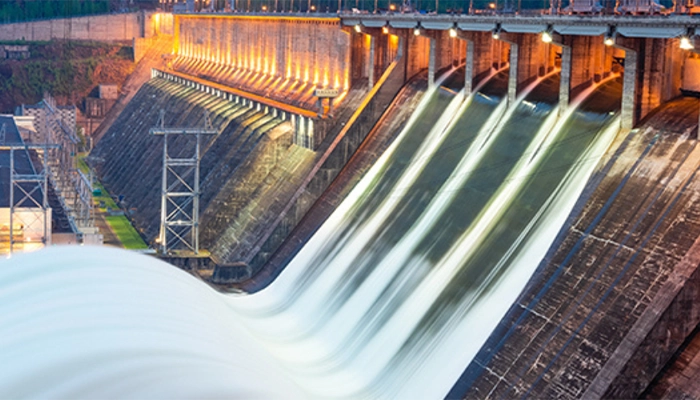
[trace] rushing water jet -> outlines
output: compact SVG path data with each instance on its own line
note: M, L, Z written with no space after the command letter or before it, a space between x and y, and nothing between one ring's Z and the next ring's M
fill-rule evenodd
M422 107L405 130L268 290L246 296L222 296L181 272L135 255L103 260L104 265L83 266L68 249L55 249L19 258L0 270L0 305L9 319L0 326L0 354L10 354L12 362L0 366L0 393L9 396L146 395L187 397L211 394L230 396L357 398L435 398L444 396L520 291L558 232L589 176L617 132L616 106L604 112L571 111L558 121L554 100L559 75L553 74L530 86L502 118L505 73L500 73L466 101L449 89L427 94ZM55 255L64 266L52 269L42 264ZM44 374L52 375L45 385L29 385ZM619 81L604 82L604 90L618 90ZM85 251L95 265L100 262L93 248ZM594 101L602 90L592 90L586 101ZM175 377L176 382L170 386L163 380ZM144 364L157 371L147 374Z

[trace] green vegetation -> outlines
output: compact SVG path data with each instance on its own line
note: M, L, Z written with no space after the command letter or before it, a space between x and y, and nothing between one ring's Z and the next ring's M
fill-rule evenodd
M59 1L53 0L0 0L0 23L6 23L75 16L89 15L94 14L103 14L109 12L109 0L63 0Z
M118 210L119 207L106 190L100 183L95 183L94 185L95 193L99 192L99 195L94 195L95 204L99 207L101 211L106 212L107 209L112 210Z
M105 215L105 220L116 235L123 246L127 249L147 249L148 247L136 230L133 227L128 219L123 215ZM101 183L96 182L92 185L94 189L93 198L95 206L103 214L108 212L108 210L119 210L119 207ZM84 159L88 154L82 153L77 156L77 168L87 175L89 168Z
M127 249L146 249L148 247L137 232L130 223L124 216L106 216L105 219L119 239L124 247Z
M86 153L79 153L77 156L77 165L79 170L85 174L88 174L89 170L89 166L87 164L84 159L87 155Z
M148 10L156 9L160 4L160 0L131 0L127 1L121 0L0 0L0 23L7 23L70 17L75 17L116 12L133 12L141 9ZM226 0L216 0L222 9ZM200 0L196 2L201 4Z
M31 58L24 60L0 60L0 112L12 112L18 104L34 104L40 101L45 92L51 93L60 104L75 104L81 107L83 99L100 83L122 83L134 67L131 48L127 46L93 42L55 41L51 42L28 42Z
M133 227L128 219L123 215L106 215L105 220L116 235L122 244L126 249L146 249L148 247L136 230ZM99 208L100 212L104 213L110 210L118 210L119 208L110 195L100 183L94 183L95 193L100 193L94 196L95 205ZM79 159L79 167L81 162L87 167L82 159Z

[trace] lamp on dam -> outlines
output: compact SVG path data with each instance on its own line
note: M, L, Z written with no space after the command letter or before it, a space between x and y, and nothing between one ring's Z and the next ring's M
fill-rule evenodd
M500 26L497 26L492 32L492 38L496 40L497 40L500 38L500 34L501 30Z
M605 34L604 41L604 45L607 46L613 46L615 43L616 28L613 26L609 26L607 33Z
M360 24L356 24L354 27L355 32L360 33L362 32L362 29Z
M684 50L693 50L694 48L694 44L692 39L691 39L694 35L695 32L690 28L689 28L686 33L686 34L681 36L680 39L679 47Z
M382 25L382 32L383 34L387 34L389 33L389 29L388 25L384 25L383 27Z
M550 31L546 30L541 33L541 38L542 42L547 43L551 43L553 39L552 34Z
M681 49L686 50L692 50L694 49L694 45L691 43L690 38L689 38L686 36L682 36L680 39L680 43L679 45Z
M421 28L420 23L414 28L413 33L415 36L419 36L421 32Z
M457 30L456 23L454 26L449 29L449 36L453 38L457 37Z
M552 30L553 30L551 25L549 25L542 33L541 37L543 42L546 43L552 43Z

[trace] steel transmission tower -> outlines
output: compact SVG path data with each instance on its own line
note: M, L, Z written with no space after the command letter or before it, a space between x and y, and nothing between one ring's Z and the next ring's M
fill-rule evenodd
M218 135L218 130L213 129L208 112L205 113L204 128L165 128L165 112L161 109L159 126L150 129L150 134L163 136L163 153L161 207L161 221L159 239L162 254L167 254L179 244L183 245L195 255L199 254L199 203L200 191L199 184L201 135ZM196 141L194 154L190 157L179 158L171 157L168 153L168 137L179 135L194 136ZM171 247L170 243L171 239L173 243Z
M17 218L22 226L30 226L40 222L43 226L43 232L41 240L45 246L50 242L49 221L50 217L48 199L48 149L57 149L60 145L52 144L4 144L5 125L3 123L1 135L3 140L0 146L0 150L9 151L10 155L10 180L9 203L10 207L9 216L9 254L13 253L15 241L14 228ZM43 151L43 167L40 172L36 172L33 167L31 173L19 174L15 168L15 150L24 151L28 158L30 150ZM32 220L28 220L17 210L29 207L41 209L42 218L35 214L28 217Z

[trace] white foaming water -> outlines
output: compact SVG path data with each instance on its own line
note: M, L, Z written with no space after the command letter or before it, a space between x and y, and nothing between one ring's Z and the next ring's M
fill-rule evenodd
M469 147L461 161L415 221L360 282L349 282L347 273L371 255L363 253L374 234L383 229L392 210L402 207L399 196L387 196L352 234L343 238L339 251L323 252L337 244L339 234L350 222L355 205L365 199L396 145L392 146L268 290L249 296L223 296L190 276L152 258L106 248L52 248L32 254L22 254L0 264L0 392L0 397L81 397L370 398L443 398L517 295L554 238L598 160L616 133L616 128L607 129L578 157L579 161L560 182L488 274L488 279L463 294L451 318L442 325L423 322L447 285L482 245L523 187L525 179L542 161L564 125L554 122L555 109L475 219L438 261L416 253L416 246L431 228L442 223L439 212L452 200L458 187L467 182L507 119L493 116ZM455 98L394 187L408 189L426 166L454 122L459 100ZM303 279L316 262L323 269L310 280ZM338 301L334 296L351 286L348 297Z
M297 398L304 397L303 391L289 378L287 373L240 323L222 296L192 276L154 258L126 251L103 247L53 247L33 253L17 254L0 264L0 398L9 398Z

